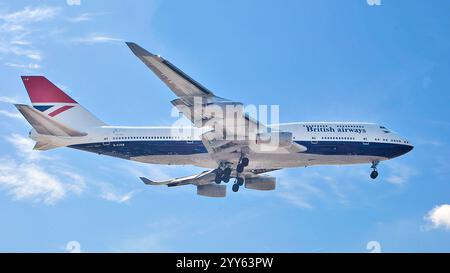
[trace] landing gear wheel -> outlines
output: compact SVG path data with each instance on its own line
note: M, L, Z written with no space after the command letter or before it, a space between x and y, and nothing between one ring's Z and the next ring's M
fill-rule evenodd
M242 186L244 183L244 178L240 177L236 178L236 184L240 186Z
M241 161L241 165L242 163L244 167L247 167L249 164L249 159L247 157L243 157Z
M227 167L228 168L225 168L222 174L221 180L226 183L228 183L230 179L231 171L232 171L231 168Z
M216 169L215 183L220 184L222 180L223 171L220 169Z
M372 179L376 179L378 175L377 168L377 167L379 163L379 161L374 161L373 160L372 165L371 167L373 171L371 172L370 176Z
M236 169L237 173L242 173L244 170L244 165L241 163L237 164L237 165Z
M232 189L233 192L238 192L239 188L239 185L237 184L233 184Z
M370 175L370 176L372 179L376 179L378 175L378 172L375 170L373 170Z

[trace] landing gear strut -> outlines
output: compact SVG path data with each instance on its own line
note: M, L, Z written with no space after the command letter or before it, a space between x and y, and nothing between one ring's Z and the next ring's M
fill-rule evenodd
M233 192L237 192L239 189L239 187L244 185L244 179L245 178L237 176L235 181L232 187Z
M379 163L379 161L373 161L372 164L371 168L373 169L373 170L370 175L370 176L372 179L376 179L378 175L377 166Z
M247 167L249 164L249 159L246 157L241 157L238 164L237 163L236 169L237 173L242 173L244 171L244 167Z

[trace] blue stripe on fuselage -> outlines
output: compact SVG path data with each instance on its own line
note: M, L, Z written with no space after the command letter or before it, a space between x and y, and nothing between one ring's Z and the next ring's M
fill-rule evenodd
M177 140L159 141L146 141L140 140L138 141L124 141L101 143L92 143L72 145L68 147L96 153L108 155L123 158L127 158L141 156L164 155L189 155L207 153L207 150L201 141L194 141L190 142ZM390 158L397 157L410 151L412 146L394 143L383 143L371 142L365 145L363 142L349 141L318 141L316 145L308 141L297 141L295 142L308 148L306 154L329 155L343 155L376 156Z

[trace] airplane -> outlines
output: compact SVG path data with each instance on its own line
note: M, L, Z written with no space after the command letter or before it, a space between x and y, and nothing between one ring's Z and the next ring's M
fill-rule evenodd
M208 169L199 174L162 181L156 181L143 177L139 178L147 185L169 186L196 185L198 195L210 197L226 197L226 183L233 179L232 191L237 192L241 186L255 190L276 190L276 178L266 173L284 168L303 167L317 165L371 164L370 178L375 179L378 175L377 167L379 163L405 154L413 149L413 145L405 138L381 125L364 122L302 122L271 124L264 124L243 111L241 103L219 97L161 56L152 54L135 43L125 42L131 51L158 77L173 91L177 98L171 101L181 114L192 122L192 126L149 127L111 126L98 119L72 98L43 76L22 76L22 80L30 98L32 105L14 104L33 128L29 133L29 137L36 141L34 150L47 150L60 147L65 147L144 163L176 165L192 165ZM220 111L229 108L233 109L232 116Z

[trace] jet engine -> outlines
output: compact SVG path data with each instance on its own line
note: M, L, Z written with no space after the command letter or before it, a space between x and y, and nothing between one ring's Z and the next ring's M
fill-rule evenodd
M211 184L208 184L204 185L197 185L197 194L202 196L213 197L225 197L226 195L226 186L224 185Z
M249 177L245 179L245 188L256 190L268 191L269 190L274 190L276 185L276 178L271 176L265 175L257 175L259 176Z

